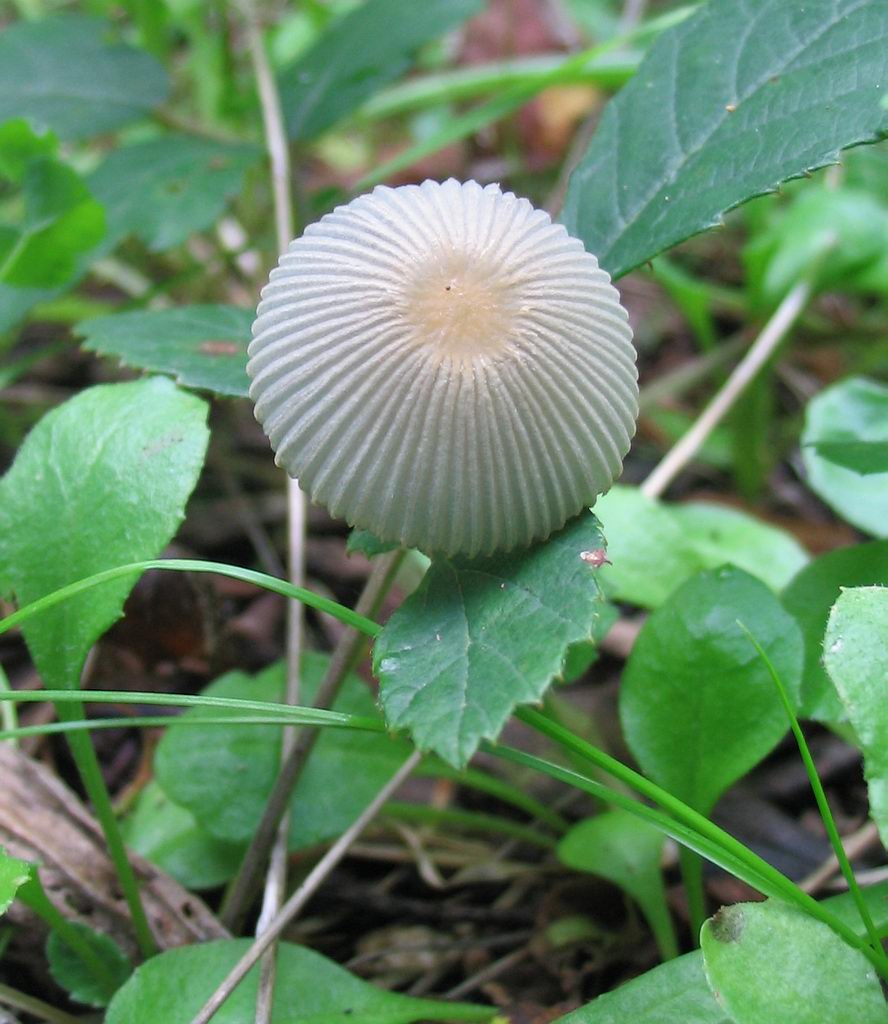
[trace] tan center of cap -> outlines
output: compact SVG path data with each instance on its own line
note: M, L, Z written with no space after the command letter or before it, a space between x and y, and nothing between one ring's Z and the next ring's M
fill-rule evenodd
M518 290L514 284L507 281L501 268L488 260L455 252L445 260L418 267L407 283L402 297L404 318L414 334L416 343L423 346L436 361L451 360L459 367L470 368L475 361L506 354L515 350L515 331L519 307Z

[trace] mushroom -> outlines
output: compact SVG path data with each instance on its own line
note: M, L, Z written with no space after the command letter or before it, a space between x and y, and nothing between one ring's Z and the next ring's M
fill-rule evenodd
M263 291L249 349L250 395L281 466L334 515L390 541L446 556L490 554L545 538L608 489L619 474L634 431L638 393L632 333L617 292L593 255L544 212L499 186L452 180L391 188L380 186L323 217L289 245Z

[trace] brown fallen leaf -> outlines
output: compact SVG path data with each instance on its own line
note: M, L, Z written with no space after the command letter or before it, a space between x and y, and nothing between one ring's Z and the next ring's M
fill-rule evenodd
M0 844L14 857L40 864L39 875L46 894L63 915L108 935L131 957L138 960L138 950L127 909L99 827L78 797L50 770L9 743L0 743ZM151 928L161 949L225 937L229 935L206 905L159 869L136 854L130 854ZM20 950L31 949L39 962L47 929L30 910L15 902L6 916L17 925L14 941Z

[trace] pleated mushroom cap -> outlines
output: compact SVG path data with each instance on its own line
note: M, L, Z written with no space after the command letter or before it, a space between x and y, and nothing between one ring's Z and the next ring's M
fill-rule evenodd
M334 515L386 539L432 553L476 555L511 549L548 536L609 488L619 474L634 431L638 393L632 335L619 296L595 258L544 212L496 186L451 180L392 188L381 186L323 217L290 245L262 293L249 352L250 395L281 466Z

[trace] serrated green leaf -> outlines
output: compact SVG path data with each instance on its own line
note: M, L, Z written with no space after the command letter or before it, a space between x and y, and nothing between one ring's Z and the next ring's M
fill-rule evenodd
M736 1024L886 1024L888 1013L877 974L861 952L848 945L825 924L789 906L772 899L762 903L739 904L725 908L705 923L700 937L706 975L714 994Z
M703 969L702 954L699 949L653 969L558 1020L555 1024L677 1024L735 1024L717 1004L707 982ZM888 923L888 883L883 882L863 890L863 897L878 929L884 929ZM859 915L850 892L823 901L826 907L862 936L863 932Z
M888 386L860 376L844 380L824 390L808 404L801 444L808 485L843 518L865 532L877 537L888 537L888 467L885 463L885 451L888 446ZM866 466L878 462L880 451L884 469L880 472L877 464L863 475L857 465L849 467L828 456L830 447L849 443L865 446L869 454L865 459ZM820 450L825 443L827 454Z
M151 782L141 793L133 810L123 823L122 832L127 845L154 863L186 888L197 890L213 888L222 885L234 877L242 860L245 849L244 844L230 843L218 839L202 828L189 811L173 803L156 782Z
M557 848L558 859L566 866L607 879L627 892L641 907L659 944L662 956L667 959L677 955L676 939L671 921L660 864L665 836L650 825L627 811L611 810L577 823L560 841Z
M273 726L177 726L173 722L159 744L155 763L156 777L164 792L176 803L187 809L211 835L227 842L248 842L259 822L279 769L281 728ZM290 830L290 847L297 850L342 834L401 765L410 751L404 743L384 735L340 730L323 730L293 794ZM280 662L254 677L231 671L204 690L209 695L281 702L284 694L285 672ZM333 710L369 716L378 714L368 688L354 675L348 676ZM301 701L309 706L329 662L329 656L307 651L302 657ZM226 716L220 709L196 709L186 712L189 719Z
M794 538L786 532L739 511L718 505L701 503L673 504L646 497L638 488L617 484L598 500L595 507L607 539L610 564L603 566L600 573L601 583L607 593L617 599L650 608L660 606L680 584L700 570L731 563L760 579L774 590L779 590L806 564L808 556Z
M172 375L182 385L223 395L246 396L250 387L246 371L247 348L254 311L226 305L194 305L165 310L133 311L95 318L79 323L75 331L84 338L83 347L101 355L118 357L124 365Z
M290 138L303 140L312 138L329 128L384 86L402 75L410 66L416 50L483 10L484 0L385 0L368 0L331 25L318 40L280 79L282 105Z
M787 716L771 678L738 620L750 630L772 661L793 700L797 701L803 660L802 638L798 627L766 585L735 567L700 572L676 590L665 604L648 618L633 648L620 687L620 716L626 742L646 775L703 814L708 814L721 794L771 751L788 729Z
M4 914L15 898L17 890L31 878L32 865L27 862L19 860L7 854L3 847L0 847L0 914Z
M841 588L874 585L888 585L888 541L879 541L831 551L817 558L799 572L782 593L782 602L801 628L805 647L805 662L798 713L801 717L836 723L844 719L844 711L833 686L821 663L823 638L831 608L838 598Z
M87 389L46 415L28 435L8 473L0 481L0 576L13 590L22 605L101 570L156 556L173 535L184 515L184 505L199 475L208 439L205 402L182 391L162 377L123 384L103 385ZM62 688L77 687L84 659L95 640L118 618L135 577L113 581L43 613L22 628L45 685Z
M802 4L776 0L709 0L696 14L655 41L630 84L608 105L589 150L571 177L564 215L565 224L616 278L675 244L718 223L727 210L806 171L835 161L841 148L875 140L888 129L888 115L879 103L888 85L888 9L881 0L814 0Z
M310 949L281 942L278 946L274 1007L270 1024L411 1024L422 1021L488 1020L495 1014L491 1008L459 1003L447 1003L418 999L376 988ZM250 939L216 941L168 950L139 967L112 1001L105 1024L188 1024L250 945ZM213 1018L214 1024L241 1024L254 1019L259 975L258 964L245 978Z
M82 139L109 132L146 115L165 99L169 88L166 73L156 60L140 50L109 40L110 24L102 19L78 14L61 14L48 18L14 23L0 33L0 121L23 117L33 124L49 128L62 139Z
M871 813L878 826L883 843L888 847L888 701L884 698L888 675L888 587L861 587L843 591L831 611L823 645L824 664L836 688L863 750Z
M516 705L538 701L555 676L560 675L568 645L591 638L603 598L594 570L581 555L605 547L596 517L586 512L544 542L522 551L480 559L434 560L419 587L392 616L373 647L374 670L380 678L380 696L389 726L409 729L415 743L423 750L433 750L454 767L465 765L483 739L495 739Z
M69 927L79 933L81 939L101 961L107 971L107 977L98 978L81 958L77 951L68 946L56 932L51 931L47 941L46 950L50 973L56 982L76 1001L85 1005L100 1008L107 1006L116 992L126 981L132 972L132 965L126 956L109 936L98 932L79 922L69 922Z
M104 210L91 195L81 179L70 167L51 159L44 158L30 161L24 171L22 182L24 216L21 225L10 233L10 228L4 227L0 236L0 282L19 288L53 288L69 282L80 269L81 257L99 244L105 233Z
M180 244L192 234L212 227L223 212L229 199L241 192L245 172L263 155L259 147L246 144L237 145L183 135L169 135L114 150L88 179L89 188L106 209L110 240L115 244L129 234L136 234L152 251L162 251Z

